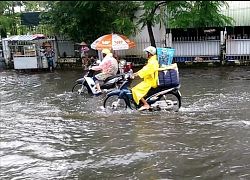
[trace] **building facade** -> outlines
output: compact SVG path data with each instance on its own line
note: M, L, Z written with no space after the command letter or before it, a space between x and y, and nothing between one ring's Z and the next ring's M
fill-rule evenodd
M196 40L198 40L194 38L201 36L205 36L209 39L216 39L220 38L220 31L224 31L226 29L228 37L228 38L237 39L246 39L250 38L250 1L227 1L228 5L229 3L229 8L222 8L221 10L222 14L233 18L235 21L233 24L234 27L227 26L223 27L213 27L213 26L205 28L205 32L204 30L200 28L196 29L194 28L190 28L189 27L187 31L185 31L181 28L171 28L163 26L161 27L157 24L154 28L153 26L153 31L155 39L164 39L166 34L170 32L172 33L173 40L177 38L184 37L182 38L189 37L193 37L195 41ZM147 28L145 28L135 36L137 37L132 38L137 41L137 40L144 39L149 39ZM137 13L137 17L138 17L142 14L143 10L141 8ZM209 30L214 30L213 32L209 32Z

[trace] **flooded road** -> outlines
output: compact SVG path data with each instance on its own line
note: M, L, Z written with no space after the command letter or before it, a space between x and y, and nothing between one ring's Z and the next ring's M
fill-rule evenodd
M146 112L128 111L111 113L104 110L102 105L105 94L97 97L90 95L86 97L72 94L71 89L76 79L80 78L83 74L82 70L57 70L53 73L38 72L28 73L18 73L12 70L0 71L0 78L0 169L0 179L51 180L57 179L78 180L115 179L120 180L131 179L135 180L158 179L188 180L201 179L246 180L250 178L250 71L250 67L228 67L224 68L179 69L181 86L180 90L182 94L182 106L179 112ZM139 80L134 80L133 85L137 84Z

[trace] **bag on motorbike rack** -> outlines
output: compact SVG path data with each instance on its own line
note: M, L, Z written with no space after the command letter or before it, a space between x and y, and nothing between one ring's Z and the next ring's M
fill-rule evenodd
M179 75L178 68L176 63L173 64L169 65L171 66L167 66L164 68L159 68L163 70L159 70L158 72L158 86L161 87L174 87L179 86Z
M170 48L164 48L158 47L156 48L157 54L157 56L160 68L161 67L166 66L170 66L172 63L175 50L176 49Z

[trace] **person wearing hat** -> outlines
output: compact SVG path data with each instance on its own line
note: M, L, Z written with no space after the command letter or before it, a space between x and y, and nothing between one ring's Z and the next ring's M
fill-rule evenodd
M81 51L81 53L82 63L84 67L84 70L87 70L87 63L89 52L89 48L88 48L86 43L85 42L81 42L80 45L82 46Z
M45 50L43 52L46 58L47 58L48 64L48 65L50 72L53 72L54 68L54 66L53 59L55 54L51 47L53 47L48 43L47 43L43 46L45 46Z
M109 49L103 49L102 52L104 58L98 66L94 66L89 69L96 71L102 70L103 71L93 77L94 82L96 85L97 91L95 95L98 95L102 93L100 86L99 81L103 81L107 78L111 76L116 75L118 71L118 64L117 60L113 57L113 53L111 53Z

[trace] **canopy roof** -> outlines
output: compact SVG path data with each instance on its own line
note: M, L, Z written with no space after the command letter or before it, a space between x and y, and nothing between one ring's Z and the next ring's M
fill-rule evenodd
M31 40L40 39L36 36L32 35L13 35L15 36L11 36L7 38L2 39L4 40L11 41L33 41Z

